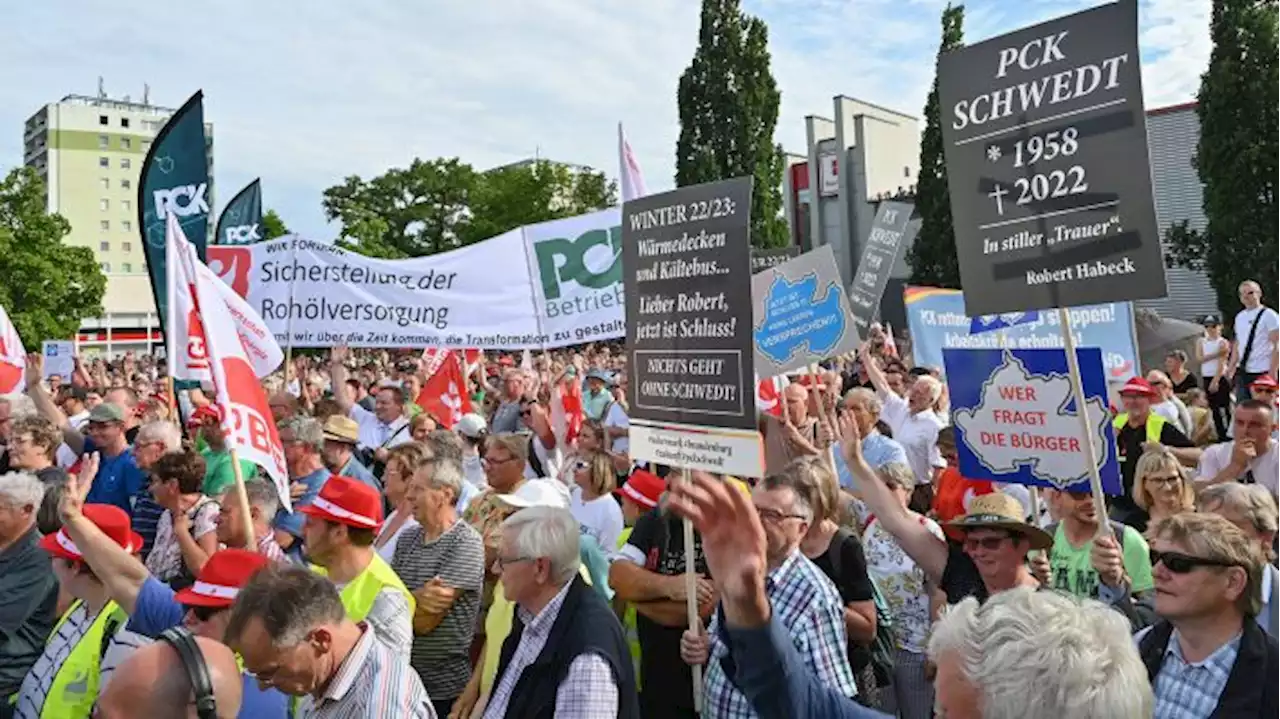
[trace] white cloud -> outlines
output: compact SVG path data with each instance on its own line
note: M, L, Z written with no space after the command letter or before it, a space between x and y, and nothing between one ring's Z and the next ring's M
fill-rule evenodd
M333 234L320 215L320 192L349 174L372 175L417 157L459 156L478 168L539 155L617 172L615 123L623 120L651 190L671 187L677 126L676 85L697 44L699 4L694 0L649 0L633 3L574 0L491 0L487 2L418 4L378 0L354 5L327 0L302 5L228 0L193 10L159 12L155 3L126 0L115 3L10 3L0 10L0 70L7 101L0 108L0 165L21 162L21 122L42 105L71 92L91 93L97 75L104 75L109 94L140 97L144 81L151 84L153 101L175 107L196 87L205 89L207 119L215 124L217 197L225 200L249 179L262 175L268 206L276 207L295 228L319 238ZM790 149L803 150L803 117L830 114L832 95L844 94L919 116L932 78L942 3L938 0L746 0L746 7L769 22L775 75L783 95L777 139ZM1191 99L1208 53L1207 20L1209 0L1145 0L1142 18L1145 86L1149 106ZM966 35L977 40L1095 3L1067 1L1007 3L992 0L966 8Z

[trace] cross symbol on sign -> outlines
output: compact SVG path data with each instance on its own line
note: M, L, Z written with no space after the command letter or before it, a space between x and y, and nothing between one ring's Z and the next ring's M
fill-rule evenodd
M458 387L455 382L449 382L447 393L441 397L441 403L450 409L451 423L456 424L461 420L461 399Z

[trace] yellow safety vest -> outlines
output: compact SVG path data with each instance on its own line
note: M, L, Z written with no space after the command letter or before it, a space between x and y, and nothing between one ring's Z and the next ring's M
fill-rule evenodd
M1149 413L1147 419L1145 427L1146 433L1146 441L1152 443L1159 443L1163 428L1167 421L1164 417L1154 413ZM1115 418L1113 424L1117 435L1124 427L1128 422L1128 413L1120 413Z
M118 627L128 621L128 614L113 601L109 601L103 608L57 670L42 707L40 715L41 719L85 719L89 716L98 695L102 648L108 624ZM49 637L55 637L60 627L83 602L77 600L61 617Z
M623 627L628 643L635 670L638 690L640 689L641 673L641 657L637 626L637 613L634 604L628 602L623 617ZM625 527L619 537L617 549L621 550L627 543L635 527Z
M394 588L403 594L408 603L411 617L416 607L416 600L395 572L380 556L375 553L369 565L353 580L342 589L340 597L350 620L357 622L363 621L368 614L378 594L386 588ZM323 576L327 576L327 570L318 566L312 566L313 571Z

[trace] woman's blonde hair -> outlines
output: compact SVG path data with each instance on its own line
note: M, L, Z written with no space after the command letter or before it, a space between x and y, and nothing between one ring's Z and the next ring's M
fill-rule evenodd
M1134 481L1131 492L1132 499L1143 511L1148 511L1153 502L1150 492L1146 489L1146 478L1163 471L1170 471L1177 474L1181 487L1181 511L1195 509L1195 492L1180 463L1168 448L1161 446L1144 452L1139 459L1134 471Z
M602 451L594 451L579 459L578 461L585 463L589 478L588 483L592 491L598 496L606 496L616 488L616 475L610 455Z
M825 456L805 456L793 460L784 467L781 473L789 478L787 484L802 497L812 510L814 525L827 518L841 525L845 515L845 507L841 501L838 480Z

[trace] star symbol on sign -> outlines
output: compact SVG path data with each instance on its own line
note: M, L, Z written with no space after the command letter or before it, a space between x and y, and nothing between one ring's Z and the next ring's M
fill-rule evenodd
M992 145L987 148L986 153L990 162L998 162L1002 155L1002 153L998 145Z
M155 163L160 171L165 174L169 174L174 168L174 161L170 156L166 155L155 158Z

